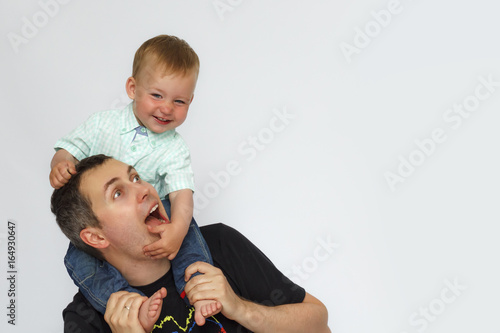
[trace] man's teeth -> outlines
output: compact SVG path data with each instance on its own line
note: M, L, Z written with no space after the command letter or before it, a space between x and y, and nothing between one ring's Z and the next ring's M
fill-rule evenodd
M156 211L159 206L157 203L154 207L151 208L153 209L151 209L149 214L151 215L154 211ZM157 219L162 223L165 223L166 221L162 218L161 217ZM159 215L161 216L160 213Z
M158 208L158 204L157 204L150 210L150 214L151 214Z

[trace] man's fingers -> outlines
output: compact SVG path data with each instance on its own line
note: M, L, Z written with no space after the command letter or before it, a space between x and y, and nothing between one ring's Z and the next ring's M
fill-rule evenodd
M124 291L123 294L118 295L116 301L112 303L111 307L118 311L119 314L122 310L122 309L127 310L133 313L135 312L135 316L137 316L139 309L142 304L147 298L147 297L141 295L136 293L132 293ZM126 314L129 315L128 311ZM109 305L109 300L108 303Z
M125 328L127 331L144 332L138 318L139 310L141 306L147 298L136 293L132 293L124 291L120 291L111 295L106 307L106 311L104 317L105 321L109 324L113 331L121 331Z
M209 283L202 283L204 284L199 284L189 290L185 289L188 298L191 304L193 304L201 300L212 300L220 302L220 297L222 296L221 291L222 287L217 290L216 285Z
M128 292L126 291L119 291L114 293L113 293L108 300L106 307L111 309L115 307L116 307L116 305L120 300L123 295L128 294Z
M185 281L189 281L192 275L197 272L204 274L208 272L215 267L209 264L204 262L198 261L188 266L185 271Z
M124 305L124 308L129 316L132 316L132 318L137 318L139 313L139 310L144 301L147 300L147 297L139 295L140 294L133 294L135 295L129 297L126 301L125 305ZM128 308L125 307L126 306L128 306ZM130 308L130 310L127 309Z

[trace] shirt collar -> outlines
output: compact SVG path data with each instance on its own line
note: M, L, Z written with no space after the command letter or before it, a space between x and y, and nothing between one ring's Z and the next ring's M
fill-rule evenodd
M134 114L133 109L133 102L131 102L123 111L123 115L121 123L121 133L122 135L132 131L140 125L137 120Z
M123 115L121 123L121 134L123 135L130 132L135 130L138 126L141 126L137 120L133 111L133 101L123 110ZM148 136L149 143L153 148L159 145L170 137L175 136L175 129L164 132L159 134L151 131L147 128L146 128Z

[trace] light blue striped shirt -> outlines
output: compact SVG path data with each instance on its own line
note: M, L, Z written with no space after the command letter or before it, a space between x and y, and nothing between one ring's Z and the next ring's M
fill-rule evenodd
M138 172L141 178L154 186L161 198L165 197L168 193L183 189L190 189L194 192L194 178L191 166L189 150L184 140L174 129L160 134L154 133L143 126L141 130L146 131L147 135L137 135L136 128L140 126L133 112L131 102L125 109L104 111L93 114L88 120L64 137L57 141L54 147L57 150L62 148L66 150L79 160L92 155L105 154L133 166Z

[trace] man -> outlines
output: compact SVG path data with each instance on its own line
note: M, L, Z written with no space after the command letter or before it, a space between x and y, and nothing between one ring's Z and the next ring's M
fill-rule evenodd
M187 307L175 289L168 259L152 259L144 255L143 247L161 237L151 231L168 215L152 185L142 181L133 167L103 155L96 155L83 160L77 165L77 172L63 188L54 191L51 208L61 229L76 247L110 263L123 275L129 284L135 286L151 299L123 291L115 292L108 302L104 317L92 308L79 292L63 313L66 332L145 332L138 320L138 309L145 302L151 302L151 315L158 319L152 332L330 332L327 323L327 310L321 302L281 274L262 252L235 230L220 224L204 227L202 231L212 253L215 267L205 263L195 263L186 269L186 295L192 303L198 300L216 300L222 313L207 318L203 326L194 324L192 308ZM189 280L190 276L197 271L204 274Z

